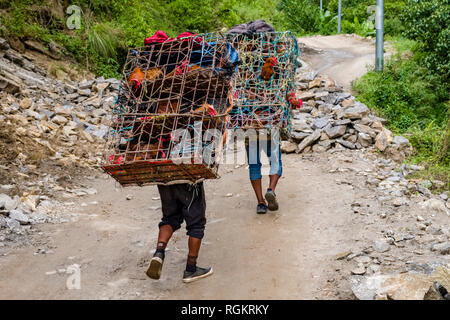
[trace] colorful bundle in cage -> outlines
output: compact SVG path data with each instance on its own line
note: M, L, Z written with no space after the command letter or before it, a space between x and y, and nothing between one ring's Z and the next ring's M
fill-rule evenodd
M298 45L295 37L290 31L285 32L271 32L244 34L236 34L230 33L226 35L227 39L239 53L240 62L237 75L234 79L234 106L229 115L228 127L233 129L240 128L244 129L281 128L288 128L293 90L295 71L297 67Z
M183 36L176 39L161 39L161 36L146 39L146 46L129 50L123 74L123 78L113 115L114 121L107 145L108 153L104 170L123 186L165 183L196 182L205 179L217 178L218 158L222 145L222 136L226 127L227 115L231 109L232 101L231 92L232 80L238 61L237 53L226 40L218 38L213 34Z

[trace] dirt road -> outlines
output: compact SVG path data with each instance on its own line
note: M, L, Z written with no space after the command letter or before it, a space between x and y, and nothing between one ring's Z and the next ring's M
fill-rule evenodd
M347 35L335 35L333 36L319 36L303 37L299 39L300 43L306 46L303 51L302 58L308 64L310 68L316 71L320 74L325 74L330 76L337 81L337 83L347 89L351 89L351 81L360 77L366 73L369 67L373 67L375 59L375 47L374 40L365 39L357 36ZM386 43L386 59L392 50L389 43Z
M317 297L319 289L326 283L329 263L342 247L349 244L348 233L352 229L346 204L358 195L351 193L342 194L341 187L334 182L336 175L327 172L329 166L294 155L284 157L284 175L280 182L278 191L281 209L263 216L255 214L255 202L248 179L248 171L245 166L235 169L222 167L222 179L206 182L207 200L207 230L199 261L200 265L213 265L215 273L212 277L189 285L182 284L181 279L187 253L185 229L178 231L170 243L161 281L154 281L146 277L145 272L157 234L157 224L160 217L160 203L156 187L130 188L116 188L116 184L110 179L100 178L93 180L92 185L99 193L74 203L71 210L73 221L65 224L40 226L42 235L37 235L37 245L20 248L1 258L0 289L0 299L56 299L65 298L99 299L122 298L177 299L301 299ZM64 269L73 264L81 265L81 290L68 290L65 285L69 276ZM39 248L53 251L46 254L34 254ZM133 195L133 200L126 200L127 195Z
M256 202L248 178L248 171L245 165L238 168L221 166L222 179L206 182L208 224L199 260L200 266L213 265L215 275L201 281L187 285L180 282L187 253L187 244L184 227L176 233L169 245L161 280L153 281L146 277L145 273L157 236L157 224L160 218L160 204L156 187L132 188L123 189L103 175L88 181L88 185L98 190L97 194L71 201L67 204L70 221L66 223L36 225L32 244L11 250L0 258L0 299L112 299L116 298L147 299L294 299L327 298L326 286L336 271L334 263L336 254L354 245L361 238L365 228L364 223L354 224L354 214L349 208L350 203L368 196L369 190L336 183L337 179L358 183L361 177L349 176L349 170L335 173L328 172L333 162L340 161L338 155L323 154L303 157L295 154L284 156L284 173L277 190L281 210L261 216L255 213ZM349 42L304 58L314 66L324 66L318 70L329 73L347 86L351 79L362 74L373 48L367 43L355 45L351 37ZM81 266L80 289L67 290L67 268L75 264ZM323 38L302 38L311 45L330 44L335 37ZM356 160L351 164L344 158L341 163L352 167L354 173L368 165L362 160ZM362 57L355 59L349 55L349 47L353 53L358 51Z

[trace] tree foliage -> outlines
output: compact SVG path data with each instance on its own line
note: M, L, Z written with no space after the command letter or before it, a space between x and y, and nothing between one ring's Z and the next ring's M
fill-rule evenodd
M409 39L395 40L402 45L397 45L398 54L388 61L383 72L377 73L372 70L355 83L354 89L359 93L359 98L369 106L380 111L390 122L393 130L402 134L408 134L411 142L416 151L415 161L421 162L430 167L430 173L445 181L450 187L450 132L449 67L449 0L410 0L408 4L400 18L404 26L403 34ZM409 52L403 56L402 51Z
M318 32L320 28L321 23L320 18L320 9L316 2L312 0L281 0L279 4L279 8L284 14L286 21L287 26L293 31L298 33L305 34Z
M402 17L406 27L404 33L405 36L418 42L420 53L420 58L424 63L427 68L439 73L443 76L444 81L449 81L450 53L450 0L409 0L407 8Z
M332 34L337 32L338 0L323 0L323 11L320 12L319 1L315 0L280 0L279 5L280 11L282 11L285 19L285 23L291 30L300 34L309 34L313 33L328 34ZM375 7L376 1L372 0L346 0L342 2L341 33L356 33L365 36L374 34L374 29ZM405 29L399 17L406 7L406 0L385 0L385 33L388 35L398 35Z
M0 0L0 8L2 12L0 19L0 36L8 36L13 35L24 39L33 38L47 44L53 41L58 43L64 47L67 53L94 71L107 76L118 76L120 71L124 46L133 47L142 46L144 39L150 36L158 29L163 30L170 36L175 36L181 32L188 31L200 33L226 29L236 24L247 22L257 19L264 19L279 29L284 29L284 16L277 8L278 0L113 0ZM78 5L82 11L82 26L80 30L68 30L65 25L65 10L68 5Z

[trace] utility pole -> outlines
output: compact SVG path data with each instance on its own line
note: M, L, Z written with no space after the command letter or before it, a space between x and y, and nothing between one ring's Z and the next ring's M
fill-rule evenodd
M322 11L323 6L322 5L322 0L320 0L320 10Z
M375 72L379 72L383 71L384 61L384 33L384 0L377 0L376 15L375 27L376 29L376 51Z
M339 0L338 7L338 28L337 33L340 34L341 32L341 0Z

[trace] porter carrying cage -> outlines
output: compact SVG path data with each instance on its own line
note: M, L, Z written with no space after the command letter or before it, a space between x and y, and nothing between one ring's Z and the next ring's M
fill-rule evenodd
M228 128L256 129L269 128L289 128L290 110L287 98L294 86L295 71L297 67L298 45L295 37L290 31L284 32L271 32L247 34L227 34L226 38L238 52L240 61L237 75L233 80L234 90L233 97L234 105L229 115ZM272 63L273 74L269 77L262 78L262 69L271 57Z
M222 144L222 135L226 126L226 114L230 111L232 101L231 96L232 76L236 68L238 60L236 50L223 38L219 39L215 34L205 34L154 42L143 47L129 50L123 73L123 78L113 113L113 122L107 144L107 155L103 169L123 186L183 182L195 182L205 179L217 178L218 164L217 158Z

